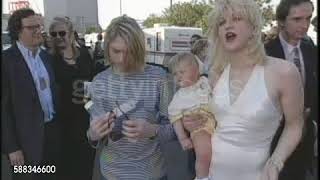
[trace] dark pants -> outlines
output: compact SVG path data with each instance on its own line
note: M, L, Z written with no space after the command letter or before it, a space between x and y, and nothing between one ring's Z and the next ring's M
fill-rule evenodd
M52 121L47 123L46 122L44 131L45 135L44 140L43 159L40 165L39 164L40 167L45 166L55 166L57 172L53 173L36 173L38 174L30 173L13 173L13 180L58 180L59 167L60 167L59 163L60 155L60 130L58 122L55 120ZM28 165L28 162L25 162L26 165ZM12 169L13 171L13 166Z
M196 175L195 168L195 164L196 158L195 151L192 149L188 151L188 166L190 172L192 172L190 173L194 175L194 179L195 177L195 173Z

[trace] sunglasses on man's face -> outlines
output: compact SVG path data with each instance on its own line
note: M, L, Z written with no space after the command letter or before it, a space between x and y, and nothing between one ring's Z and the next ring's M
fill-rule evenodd
M50 32L50 36L55 37L53 38L57 37L58 34L60 37L64 37L65 36L67 32L66 31L62 31L56 32L52 31L54 32Z

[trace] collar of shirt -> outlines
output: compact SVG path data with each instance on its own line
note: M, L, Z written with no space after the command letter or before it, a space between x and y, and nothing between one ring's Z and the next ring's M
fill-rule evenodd
M300 50L300 43L301 41L299 40L297 45L295 46L292 45L287 42L284 38L282 34L283 33L279 33L279 38L283 48L284 48L284 49L286 56L291 54L293 52L294 48L298 48L299 52Z
M52 96L50 88L50 82L49 75L44 65L40 56L39 55L41 50L39 46L36 53L33 57L32 51L27 48L21 43L17 41L17 45L25 60L28 66L33 78L38 94L41 106L43 110L45 116L44 119L45 122L52 120L53 116L54 112L55 113L53 105ZM45 83L46 84L44 88L40 87L44 85L43 83Z
M304 63L302 53L300 48L301 40L300 40L296 46L293 46L290 44L283 38L282 33L279 33L279 36L280 42L283 48L285 55L285 59L291 62L293 62L294 55L293 50L297 47L299 51L299 55L301 66L303 82L305 85L305 77L306 79Z
M22 54L24 58L24 60L27 64L35 82L37 84L38 75L37 74L38 72L41 59L39 55L40 51L40 47L37 51L35 55L36 56L33 56L32 51L23 45L21 42L17 41L17 46Z
M37 49L35 56L33 56L33 52L22 44L21 42L17 41L16 43L23 56L27 59L33 58L34 60L38 55L39 57L40 52L40 48Z

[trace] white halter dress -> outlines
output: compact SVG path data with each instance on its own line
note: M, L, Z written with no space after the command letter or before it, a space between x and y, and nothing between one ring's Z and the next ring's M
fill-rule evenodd
M215 180L258 180L261 172L269 156L269 151L272 139L278 127L283 114L275 104L279 104L281 102L273 102L268 94L265 82L264 73L264 66L258 65L255 66L245 86L235 101L231 105L230 100L229 81L230 63L224 70L213 91L212 106L217 123L217 127L212 137L212 158L210 168L210 179Z

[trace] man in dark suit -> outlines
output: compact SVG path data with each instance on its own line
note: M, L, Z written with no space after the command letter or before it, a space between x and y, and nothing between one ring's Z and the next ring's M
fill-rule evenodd
M267 54L271 56L284 59L295 64L299 71L304 84L305 106L305 125L301 141L300 143L287 161L284 167L280 173L279 180L304 180L306 176L306 172L311 169L311 164L314 152L313 153L314 143L314 131L313 121L317 121L317 89L318 87L316 78L317 76L317 51L315 46L310 42L304 39L309 27L312 14L314 8L312 2L309 0L281 0L281 1L276 10L276 17L278 22L279 30L280 30L278 36L274 39L267 42L265 46ZM283 130L283 121L275 137L270 151L273 152L282 130Z
M58 172L59 146L59 132L58 122L56 116L56 89L53 71L51 68L50 56L39 47L42 41L41 32L43 27L32 9L21 9L14 12L10 17L8 23L9 34L13 43L12 47L2 52L2 114L1 118L2 124L2 153L7 155L13 169L13 179L26 180L45 180L55 179L54 169L42 168L45 165L55 166Z

